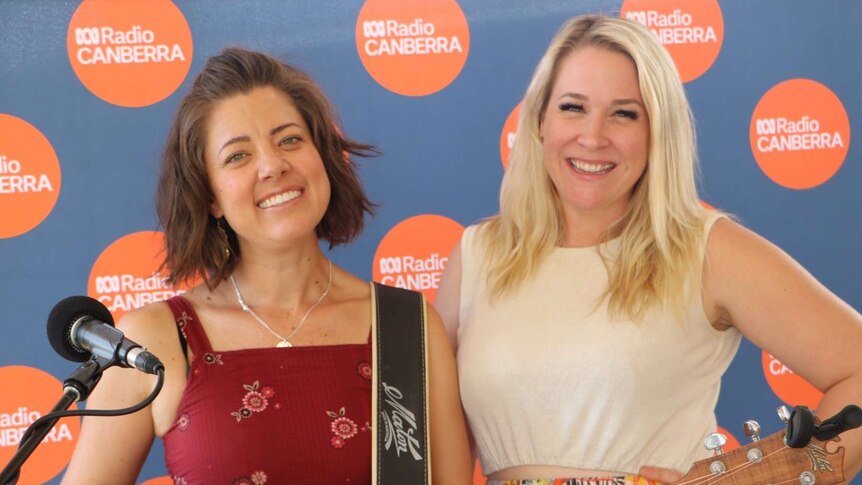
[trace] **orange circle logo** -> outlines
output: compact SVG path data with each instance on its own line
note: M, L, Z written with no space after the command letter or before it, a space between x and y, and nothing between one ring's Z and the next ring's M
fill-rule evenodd
M176 482L169 476L162 476L147 480L140 485L175 485Z
M165 300L182 293L198 282L173 287L168 285L158 270L164 250L164 233L155 231L141 231L124 236L113 243L101 253L91 270L88 282L88 295L102 302L112 314L117 322L125 312L150 303Z
M812 385L800 377L784 365L776 358L767 352L762 350L762 365L764 374L771 389L782 401L791 406L804 405L812 409L816 408L824 395Z
M478 459L475 459L474 464L473 481L473 485L486 485L486 477L483 472L481 465Z
M500 155L504 170L508 166L509 158L511 151L513 147L518 126L518 119L521 111L522 103L518 103L507 118L503 126L500 138Z
M61 172L58 158L50 142L38 129L19 118L5 114L0 114L0 215L0 238L10 238L27 232L39 225L51 212L58 198L61 182Z
M139 107L151 105L165 99L178 88L188 73L193 53L192 35L184 15L170 0L84 0L72 16L67 33L67 49L72 68L83 85L95 95L106 102L125 107Z
M723 435L727 438L727 443L722 449L724 453L726 453L735 449L740 448L740 443L736 437L726 429L720 426L717 426L717 432Z
M688 82L701 76L712 66L720 51L724 34L723 15L717 0L625 0L621 8L621 17L643 24L652 31L674 60L682 82Z
M438 215L418 215L400 222L385 235L378 247L374 257L372 274L375 281L391 286L421 291L430 302L434 301L442 272L445 267L449 254L462 235L464 228L454 220Z
M793 189L808 189L819 185L830 179L841 167L848 152L850 140L850 126L847 113L840 99L827 87L815 81L806 79L791 79L780 83L769 90L760 100L754 110L750 124L750 143L756 162L764 173L777 184Z
M366 0L358 16L355 36L357 49L362 63L372 78L388 90L407 96L422 96L432 94L446 87L458 76L466 61L470 45L470 35L466 18L458 3L454 0Z
M5 464L9 462L17 450L21 439L28 426L53 408L62 391L63 386L58 380L48 373L39 369L25 366L0 367L0 380L4 386L4 392L0 393L0 463ZM41 484L50 480L63 470L69 461L80 432L80 419L76 417L66 417L58 421L22 467L19 484ZM77 409L77 405L73 404L70 409Z

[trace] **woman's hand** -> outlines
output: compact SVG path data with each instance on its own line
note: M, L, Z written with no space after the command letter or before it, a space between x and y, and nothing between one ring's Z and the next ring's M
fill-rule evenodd
M656 467L644 466L639 469L639 476L646 479L658 482L658 485L666 485L671 484L679 480L683 475L675 470Z

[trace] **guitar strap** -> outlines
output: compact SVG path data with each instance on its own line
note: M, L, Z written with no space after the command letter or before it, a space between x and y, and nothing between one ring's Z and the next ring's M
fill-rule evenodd
M374 306L372 328L372 484L377 485L411 484L424 485L431 483L431 475L428 422L428 391L427 342L425 301L422 293L373 283L372 288Z

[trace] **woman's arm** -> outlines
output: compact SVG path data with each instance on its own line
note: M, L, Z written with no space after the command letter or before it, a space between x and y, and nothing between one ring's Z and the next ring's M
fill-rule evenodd
M459 326L461 278L461 253L460 248L461 244L460 240L455 246L448 258L447 263L441 278L434 305L439 312L444 324L450 342L453 349L457 352L457 330Z
M466 429L459 394L457 374L454 356L439 316L432 306L427 305L429 353L430 434L433 482L437 484L456 485L472 483L472 467Z
M816 411L820 418L830 417L848 404L862 404L862 315L834 295L788 255L768 241L736 223L723 219L716 222L708 241L704 275L704 305L711 320L717 324L734 326L756 345L770 353L825 394ZM844 471L848 482L862 467L862 430L858 429L842 434L840 443L846 448Z

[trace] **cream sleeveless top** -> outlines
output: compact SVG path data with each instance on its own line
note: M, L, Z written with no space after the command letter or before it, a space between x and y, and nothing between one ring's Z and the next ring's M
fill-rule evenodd
M710 456L701 443L705 435L716 430L714 410L719 392L720 380L740 345L741 334L733 328L719 332L706 320L700 290L692 291L683 325L668 315L655 315L638 324L626 319L609 319L606 301L598 301L607 285L607 273L596 248L555 248L531 280L525 282L515 295L488 302L475 225L462 235L462 275L457 360L462 401L485 474L520 465L549 465L635 474L643 464L686 471L694 461ZM704 224L702 254L708 234L717 217L713 216ZM613 255L619 248L616 240L606 244L606 254Z

